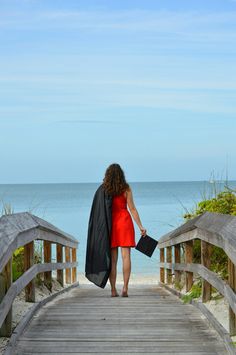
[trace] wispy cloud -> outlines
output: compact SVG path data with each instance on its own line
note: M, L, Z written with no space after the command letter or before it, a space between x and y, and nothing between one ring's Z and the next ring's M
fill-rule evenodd
M53 11L33 11L29 13L25 12L2 13L0 24L2 28L9 28L30 29L35 28L44 30L48 28L80 29L94 31L103 31L112 30L137 32L141 32L173 33L181 35L191 29L193 33L205 30L214 31L217 27L236 23L236 11L217 13L207 13L192 11L185 11L179 12L158 10L154 11L140 10L112 11ZM222 28L223 32L231 32L226 30Z

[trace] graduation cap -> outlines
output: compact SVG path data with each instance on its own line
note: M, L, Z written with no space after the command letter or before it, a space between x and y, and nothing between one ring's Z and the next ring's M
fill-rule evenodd
M135 248L139 251L148 256L151 257L158 243L159 242L147 235L143 236L145 237L141 236L141 237L137 244Z

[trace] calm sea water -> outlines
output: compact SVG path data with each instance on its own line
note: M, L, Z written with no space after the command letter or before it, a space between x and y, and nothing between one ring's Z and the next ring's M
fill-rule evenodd
M45 219L75 237L80 242L78 252L79 268L79 272L83 273L84 269L86 245L88 220L93 196L99 184L89 183L80 183L76 184L36 184L0 185L0 198L2 203L10 203L15 212L29 211L38 216ZM157 239L174 228L183 223L183 215L187 210L191 210L195 205L199 201L204 197L210 197L215 185L208 182L154 182L152 183L130 183L134 196L135 203L140 215L143 224L146 228L149 235ZM132 269L133 273L145 275L150 275L157 272L158 249L156 250L151 259L143 255L136 250L132 250ZM236 181L229 182L229 187L236 188ZM223 189L223 184L217 183L217 190ZM139 238L139 232L136 227L136 243ZM118 271L121 271L121 262L119 261Z

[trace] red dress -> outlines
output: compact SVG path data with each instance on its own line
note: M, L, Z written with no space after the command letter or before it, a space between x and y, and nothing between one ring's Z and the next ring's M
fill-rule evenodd
M118 247L136 247L135 240L135 234L133 222L129 212L127 209L127 200L124 194L113 197L112 206L112 218L111 241L111 248Z

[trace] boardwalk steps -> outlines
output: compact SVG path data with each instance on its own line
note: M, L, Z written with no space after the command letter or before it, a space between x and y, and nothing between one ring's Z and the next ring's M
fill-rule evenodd
M155 285L130 286L129 298L110 298L109 287L104 290L91 286L81 286L73 289L66 294L45 305L34 317L18 341L14 354L21 355L57 354L86 354L90 353L105 354L127 354L132 353L139 354L143 353L148 354L228 354L223 343L216 332L211 328L200 311L189 304L184 304L176 297L163 288Z

